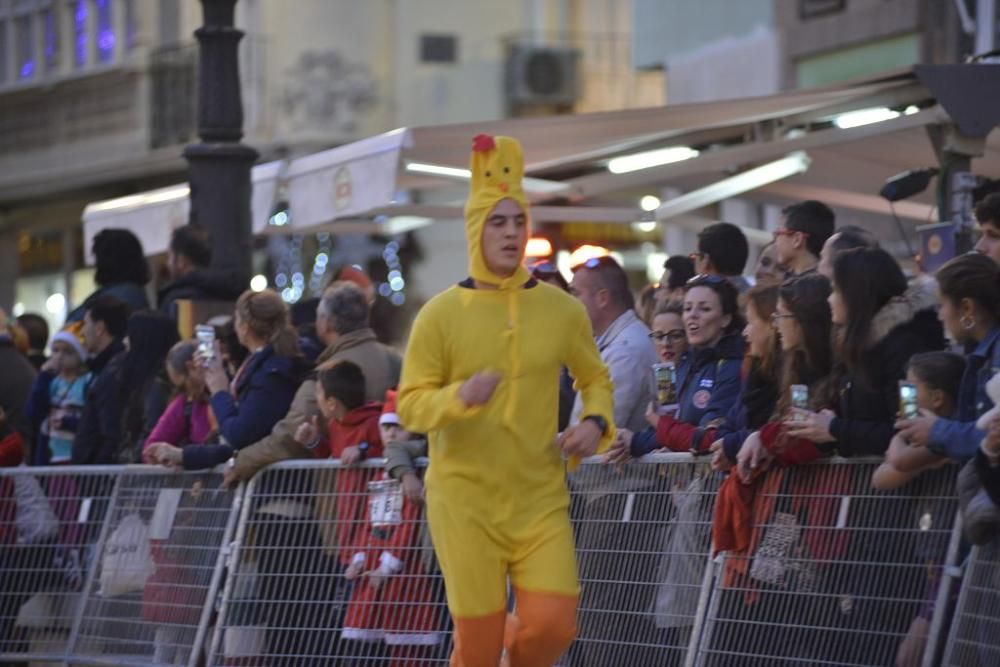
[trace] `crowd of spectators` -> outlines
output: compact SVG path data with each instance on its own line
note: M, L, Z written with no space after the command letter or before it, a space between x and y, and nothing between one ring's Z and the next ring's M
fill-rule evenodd
M835 226L834 213L821 202L806 201L785 208L773 242L762 248L751 276L746 274L750 247L740 227L721 222L702 229L692 255L675 254L666 261L662 278L635 297L624 269L611 257L594 258L574 268L570 283L549 261L532 266L533 278L569 292L582 303L614 385L614 417L618 435L605 460L618 463L659 450L709 455L713 468L726 477L718 502L747 502L766 474L832 456L882 456L871 484L878 489L896 489L951 460L965 465L963 502L970 508L970 538L983 543L1000 533L1000 425L989 383L1000 363L1000 197L992 194L975 209L982 235L973 253L954 258L932 275L905 273L902 265L862 227ZM292 458L339 458L345 465L387 455L386 479L401 479L407 503L403 512L418 518L423 489L413 459L426 454L426 441L401 425L392 406L404 359L379 341L370 326L371 282L348 271L319 297L307 336L293 328L290 311L276 292L240 291L238 277L208 269L213 248L205 230L186 226L175 232L169 256L170 283L159 293L159 310L150 310L145 289L150 273L136 238L124 230L105 230L94 239L98 288L50 339L43 319L25 314L16 323L0 315L0 433L3 465L43 465L148 463L196 471L232 460L225 473L228 485L247 480L271 463ZM440 639L434 619L420 615L384 627L363 612L384 586L388 600L403 594L392 585L392 575L434 566L391 549L426 542L426 535L381 536L384 554L371 562L364 504L314 504L301 493L280 506L255 510L289 522L314 514L339 528L298 535L299 546L320 542L335 559L294 568L262 558L258 567L278 573L324 572L354 583L343 639L364 643L408 636L416 659ZM176 302L191 297L235 301L232 317L217 328L214 347L177 337ZM665 412L656 402L650 367L667 362L676 366L677 407ZM560 381L560 431L581 418L572 379L564 368ZM746 536L716 525L716 536L730 552L753 556ZM859 639L870 658L884 665L898 648L878 641L889 634ZM899 415L899 382L914 383L919 413ZM364 497L366 478L344 476L337 491ZM256 537L260 545L288 546L289 534L261 529ZM919 655L921 625L915 623L907 635L906 655ZM855 555L877 556L879 544L850 552ZM419 600L429 605L440 592L423 590ZM315 494L333 493L316 477ZM398 640L384 655L403 656ZM290 652L296 652L295 639L283 638ZM792 394L805 386L804 402Z

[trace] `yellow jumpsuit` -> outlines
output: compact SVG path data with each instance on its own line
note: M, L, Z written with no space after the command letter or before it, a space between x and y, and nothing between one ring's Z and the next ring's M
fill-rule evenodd
M564 461L555 444L560 368L567 365L583 398L584 415L599 415L612 424L612 384L594 343L591 326L582 304L559 289L532 281L523 267L506 280L492 274L483 261L480 238L486 217L501 199L512 198L528 211L521 184L523 160L519 143L508 137L479 137L471 159L472 181L465 214L471 278L499 289L475 289L470 283L452 287L429 301L415 319L405 359L397 411L409 431L428 433L431 464L426 478L427 516L446 584L449 608L457 626L457 646L452 665L496 667L504 634L507 576L516 590L519 625L508 623L506 640L512 667L550 666L573 639L578 585ZM503 377L488 404L469 407L456 395L463 382L481 371L497 372ZM603 452L615 436L611 427L598 448Z

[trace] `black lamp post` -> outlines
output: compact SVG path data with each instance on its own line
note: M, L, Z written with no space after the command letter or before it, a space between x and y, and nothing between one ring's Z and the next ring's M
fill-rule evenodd
M190 198L191 202L190 223L203 225L210 230L213 240L212 268L236 272L248 282L252 266L251 185L250 170L258 156L257 151L241 143L243 119L238 60L238 44L244 33L234 27L235 0L201 0L203 11L203 26L194 32L200 45L198 131L201 142L187 146L184 155L189 164Z

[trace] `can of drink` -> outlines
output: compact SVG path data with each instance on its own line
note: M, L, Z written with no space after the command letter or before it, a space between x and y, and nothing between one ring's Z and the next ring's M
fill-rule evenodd
M660 414L666 414L674 412L678 409L678 403L676 373L676 368L674 362L656 363L652 366L653 386L656 398L657 410Z
M806 410L809 410L809 391L807 385L799 384L794 384L790 386L791 398L791 407ZM796 422L802 418L796 413L795 418Z

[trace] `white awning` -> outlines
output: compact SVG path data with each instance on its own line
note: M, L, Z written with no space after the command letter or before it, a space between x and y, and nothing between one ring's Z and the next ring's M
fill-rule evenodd
M938 164L926 127L949 122L949 116L912 71L906 70L859 82L756 98L590 114L519 118L476 123L404 128L290 161L281 175L279 162L254 168L254 233L357 232L394 233L436 220L461 217L462 190L453 186L468 179L467 162L471 138L478 133L516 136L524 146L527 176L524 187L533 201L534 220L626 222L654 219L636 208L637 192L668 186L699 196L680 201L664 201L657 219L698 202L718 202L717 194L742 189L740 196L776 203L815 196L835 207L888 219L890 207L877 193L885 179L906 170ZM187 197L185 185L90 205L84 213L88 242L101 227L126 226L137 232L149 254L164 252L171 228L187 220ZM924 222L934 216L932 191L897 204L898 216ZM1000 177L1000 133L994 132L986 143L985 155L972 163L976 173ZM290 222L282 227L268 227L279 177L286 180ZM791 155L802 155L801 168L790 169L772 181L752 182L760 168ZM660 160L621 169L608 168L612 159L656 150ZM848 123L845 114L862 110L880 122Z
M91 250L93 237L103 229L112 228L126 228L133 232L140 240L147 256L166 253L173 229L188 223L190 207L189 188L187 184L179 184L138 194L92 203L85 207L83 214L85 253L85 262L91 266L94 260ZM274 202L281 162L270 162L253 167L251 174L252 183L251 206L252 227L254 234L260 234L266 229Z

